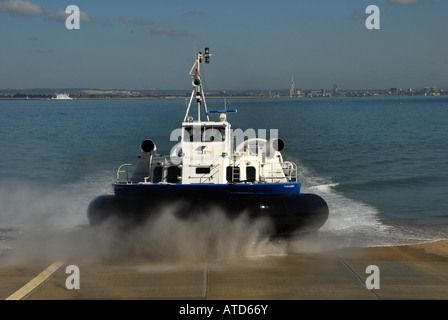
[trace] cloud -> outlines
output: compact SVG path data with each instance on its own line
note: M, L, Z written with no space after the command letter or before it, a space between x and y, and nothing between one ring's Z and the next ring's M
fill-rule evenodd
M155 23L151 20L139 19L135 17L125 16L120 16L120 21L123 23L127 24L146 25L154 25Z
M45 17L49 20L51 20L61 22L65 22L67 18L68 17L72 14L70 13L66 13L65 10L60 10L52 14L49 14ZM92 18L87 15L88 14L80 10L80 22L83 23L93 23L94 21Z
M160 26L162 27L155 27L151 29L150 34L151 35L159 35L168 36L174 38L186 36L189 34L187 32L183 30L179 30L168 27Z
M29 17L43 15L44 11L41 6L30 1L18 0L10 0L8 1L0 1L0 12L9 13L13 15Z
M355 20L359 20L365 18L365 15L362 14L358 12L355 12L351 14L350 17L351 19Z
M405 6L412 5L425 2L423 1L425 0L389 0L389 3L394 5L401 6Z

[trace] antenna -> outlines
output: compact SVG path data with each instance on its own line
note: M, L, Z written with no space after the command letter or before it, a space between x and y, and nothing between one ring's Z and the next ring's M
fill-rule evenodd
M201 64L204 59L206 64L210 63L210 57L212 56L208 47L206 47L203 54L199 51L195 56L195 61L188 75L193 78L192 83L193 89L187 109L184 119L184 123L188 116L189 110L194 97L196 98L198 105L198 123L200 120L200 106L204 100L204 108L206 113L207 121L209 121L209 113L207 109L205 98L205 94L203 92L203 87L201 79Z

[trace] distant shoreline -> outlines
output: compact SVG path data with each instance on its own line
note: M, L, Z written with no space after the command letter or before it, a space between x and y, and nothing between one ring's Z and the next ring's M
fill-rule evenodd
M297 89L292 92L288 89L252 89L230 90L210 90L205 93L205 97L213 99L236 98L260 98L264 99L269 98L289 98L294 99L317 98L369 97L420 96L439 96L448 95L448 88L433 87L413 88L365 89L342 89L335 86L333 89ZM75 99L189 99L192 91L187 89L165 90L148 89L144 90L112 89L66 88L0 88L0 99L49 99L54 98L58 95L65 95Z
M448 96L448 94L428 95L421 94L407 95L373 94L371 95L349 95L327 96L292 97L284 96L249 96L245 95L217 96L207 96L207 99L222 99L226 98L233 99L287 99L296 100L321 98L325 99L340 98L372 97L429 97ZM172 96L153 96L131 97L127 97L113 96L109 97L91 96L85 96L79 97L73 96L72 99L53 99L49 97L37 97L33 96L23 97L16 97L0 96L0 100L43 100L60 101L83 100L158 100L162 99L179 100L188 100L190 97Z

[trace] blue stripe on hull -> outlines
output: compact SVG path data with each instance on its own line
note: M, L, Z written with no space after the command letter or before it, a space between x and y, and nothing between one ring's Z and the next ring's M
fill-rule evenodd
M264 183L262 184L114 184L114 191L116 195L131 196L142 196L150 194L190 194L194 193L213 194L269 194L273 195L294 194L300 194L301 183Z

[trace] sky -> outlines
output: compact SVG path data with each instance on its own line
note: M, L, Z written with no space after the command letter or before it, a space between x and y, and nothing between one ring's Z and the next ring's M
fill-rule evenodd
M274 1L256 0L168 0L164 1L142 0L44 0L0 0L0 88L66 88L191 90L191 80L188 76L196 52L208 46L212 54L211 63L204 66L204 78L207 90L288 89L293 75L296 88L309 89L333 88L334 83L341 89L366 89L448 87L448 18L448 0L278 0ZM65 8L70 5L77 5L81 12L80 29L67 30ZM365 22L371 14L365 11L370 4L379 8L379 29L368 29Z

